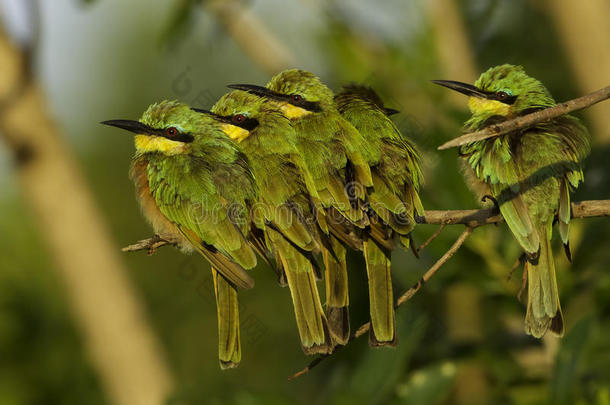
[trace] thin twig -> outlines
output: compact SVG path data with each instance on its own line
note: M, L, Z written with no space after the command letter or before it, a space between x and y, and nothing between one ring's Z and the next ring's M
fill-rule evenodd
M517 258L515 262L511 268L507 277L507 281L510 281L512 278L512 276L524 259L523 260L524 255L522 254Z
M428 270L416 284L400 296L397 301L395 307L398 307L413 297L419 290L440 268L443 265L453 256L462 245L467 238L473 231L474 228L470 227L466 227L466 228L446 253Z
M144 239L139 241L135 243L122 248L121 251L126 252L133 252L137 251L146 250L148 255L152 255L155 254L158 248L166 245L175 246L178 242L177 240L173 240L168 237L162 237L158 235L154 235L152 238Z
M447 224L441 224L439 228L421 245L415 251L419 252L429 245L432 241L438 237L446 225Z
M538 123L550 120L574 111L580 110L610 98L610 86L608 86L588 94L582 97L567 101L552 107L497 124L491 125L482 130L467 134L453 139L438 147L439 150L443 150L464 145L470 143L499 136L509 132L528 127Z
M424 274L411 288L403 293L396 301L395 308L397 308L412 298L431 277L456 253L468 237L473 231L474 228L470 227L466 227L466 228L446 253L431 267ZM332 355L332 352L331 354L320 356L315 359L311 362L303 369L295 373L288 378L289 381L293 380L301 376L306 374L324 360ZM353 340L365 334L370 328L370 322L367 322L359 327L350 338L348 343Z

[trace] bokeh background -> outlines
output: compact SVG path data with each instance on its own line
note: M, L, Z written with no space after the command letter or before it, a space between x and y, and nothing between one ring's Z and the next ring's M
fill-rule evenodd
M423 155L426 184L422 197L427 209L464 209L478 206L460 176L455 150L438 152L435 147L458 134L467 115L465 99L428 82L433 78L471 82L486 68L506 62L523 65L528 73L544 82L557 100L567 100L610 84L610 3L606 0L381 0L230 0L226 1L2 0L0 10L0 405L42 404L361 404L610 404L610 221L603 218L576 220L572 228L573 263L569 265L557 243L556 260L567 331L563 340L548 336L539 341L523 334L524 306L516 299L521 283L521 268L509 279L510 268L521 253L504 225L478 228L462 248L414 298L398 310L399 344L396 349L371 350L363 336L301 378L288 383L287 377L311 361L301 351L288 290L279 288L271 271L263 266L255 270L256 288L241 294L243 359L239 369L221 372L217 362L216 314L208 266L199 256L185 256L173 248L162 248L154 255L119 252L121 247L152 234L140 214L127 173L133 149L131 137L98 124L102 119L137 118L151 102L175 98L205 109L226 91L225 84L240 82L264 84L274 73L291 66L316 72L332 89L353 81L376 87L388 106L402 111L394 120L418 145ZM586 165L585 181L572 200L610 198L610 102L577 114L588 124L595 144ZM408 289L448 248L463 228L451 225L416 259L407 252L395 252L393 270L395 293ZM367 321L367 288L362 258L350 256L351 319L353 328ZM438 228L424 224L415 230L415 240L420 244Z

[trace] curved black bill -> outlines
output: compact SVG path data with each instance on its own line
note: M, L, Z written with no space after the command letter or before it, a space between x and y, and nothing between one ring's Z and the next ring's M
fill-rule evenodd
M191 111L192 110L196 112L212 116L217 116L217 114L216 114L211 111L206 109L202 109L193 107L191 107Z
M397 114L401 111L395 109L389 108L385 107L387 108L384 108L384 113L388 116L395 115L393 114Z
M100 123L104 125L113 126L119 128L138 134L146 134L150 132L149 127L142 123L138 121L130 120L108 120Z
M474 86L470 84L456 81L446 80L433 80L431 82L448 88L469 96L473 96L483 98L489 98L489 93L485 92Z
M285 99L286 97L285 95L281 94L262 86L249 84L232 84L227 86L227 87L232 89L246 91L261 97L264 97L278 99Z
M231 124L233 124L231 121L231 117L228 117L222 116L211 111L210 110L191 107L191 111L192 110L199 113L207 115L219 121Z

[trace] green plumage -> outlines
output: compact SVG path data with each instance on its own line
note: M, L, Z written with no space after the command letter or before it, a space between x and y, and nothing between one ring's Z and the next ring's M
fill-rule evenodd
M403 138L387 115L378 97L372 90L358 86L347 87L336 97L314 74L300 70L287 70L273 77L267 85L268 95L280 105L291 119L297 135L297 146L309 171L312 175L315 189L328 213L327 219L331 233L331 249L323 252L326 270L327 306L332 334L337 343L344 344L349 336L347 270L344 257L346 245L358 249L364 248L370 282L371 310L373 329L371 342L375 345L396 344L389 253L393 247L394 231L406 241L415 223L414 216L423 212L417 193L421 180L421 173L414 147ZM252 89L264 95L264 91Z
M222 97L213 107L212 112L224 117L235 117L240 115L252 120L256 120L256 125L239 144L239 148L249 160L260 194L254 216L256 225L264 230L269 247L275 251L285 275L291 294L303 349L307 354L326 353L332 350L332 343L328 334L327 320L322 308L317 288L313 254L319 251L319 240L323 233L318 226L315 214L315 191L313 198L308 191L307 184L313 184L295 146L295 134L289 121L273 104L266 100L242 91L234 91Z
M487 186L491 195L496 199L504 219L528 257L525 269L528 275L528 300L525 329L528 333L540 338L548 329L561 336L564 329L550 241L555 215L559 220L559 231L563 242L567 245L570 216L570 203L569 190L576 188L583 179L582 164L590 149L588 132L576 118L566 115L548 122L538 124L533 127L463 146L459 152L479 180ZM481 76L474 85L484 94L471 96L472 117L464 124L467 131L479 130L491 124L555 105L555 101L541 82L528 76L520 66L502 65L490 69ZM472 98L484 99L484 105Z
M345 86L335 97L338 111L364 136L367 161L372 173L373 187L367 189L368 211L370 226L364 236L364 253L369 281L370 310L372 327L369 342L374 346L396 344L396 337L393 296L391 277L391 251L394 247L395 239L399 239L404 245L408 246L410 234L415 225L415 217L425 215L418 194L423 178L419 163L419 157L414 146L408 139L404 138L388 115L381 99L371 88L358 85Z
M296 145L303 159L303 163L312 176L314 189L327 213L328 226L331 233L331 246L322 246L326 275L326 302L330 331L336 344L346 344L349 337L349 303L347 266L345 261L346 245L361 249L360 230L369 225L369 221L364 204L366 200L366 189L372 186L373 181L368 162L367 150L363 136L346 120L337 111L331 90L314 75L303 70L286 70L273 77L266 86L271 92L288 97L289 103L283 102L281 97L277 100L286 107L301 109L301 116L291 117L296 136Z
M236 367L241 357L237 295L236 287L251 288L255 283L244 270L253 268L257 262L254 245L251 241L251 224L249 218L249 208L259 197L254 179L245 156L233 141L226 137L219 124L213 119L192 110L187 105L166 101L153 105L146 111L139 122L119 120L105 122L136 133L136 155L132 165L131 176L135 183L138 198L145 216L152 224L157 234L170 236L181 240L180 247L184 250L196 250L211 262L218 310L219 356L221 368Z

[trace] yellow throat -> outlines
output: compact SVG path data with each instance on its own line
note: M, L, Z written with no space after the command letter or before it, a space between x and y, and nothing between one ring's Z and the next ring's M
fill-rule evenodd
M469 97L468 105L471 112L475 114L484 113L489 113L493 115L498 115L505 116L509 115L510 111L510 105L501 102L496 100L491 100L483 98L477 97Z
M151 135L135 135L135 143L136 151L140 153L155 152L161 152L168 155L174 155L183 152L185 145L183 142L175 141L162 137Z
M230 138L239 143L249 136L250 132L247 130L237 126L229 124L223 123L221 126L222 131Z
M280 109L286 117L292 120L300 118L311 113L312 112L300 107L295 106L287 102L283 102L285 103L280 104Z

